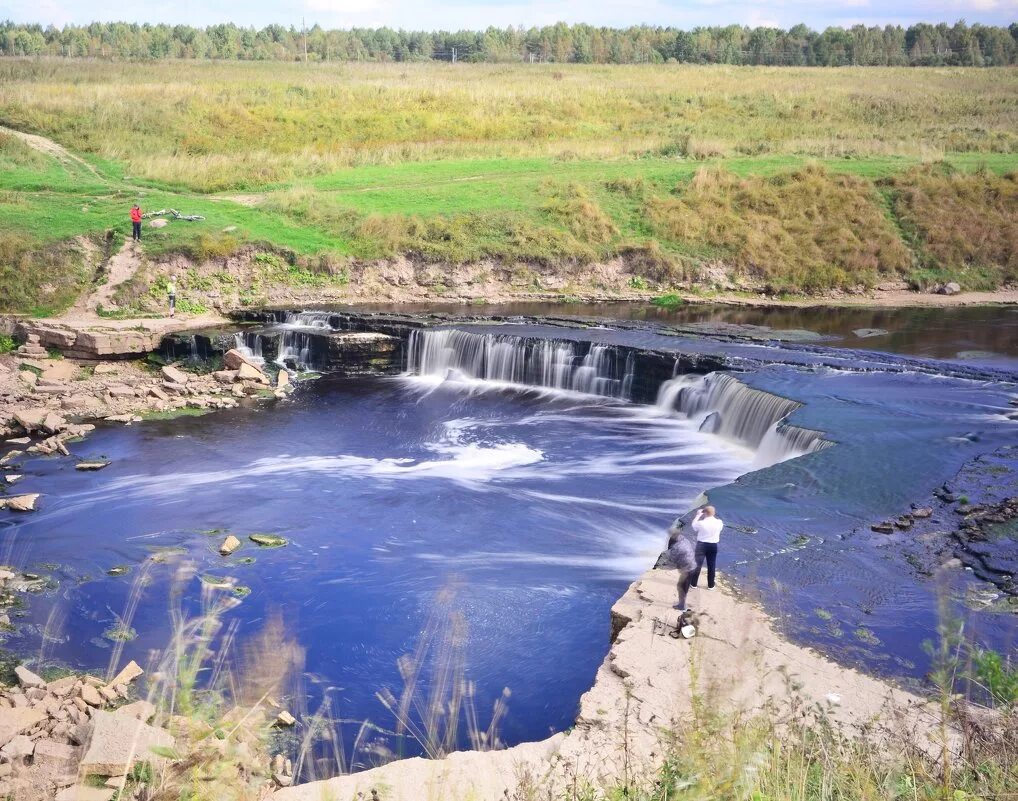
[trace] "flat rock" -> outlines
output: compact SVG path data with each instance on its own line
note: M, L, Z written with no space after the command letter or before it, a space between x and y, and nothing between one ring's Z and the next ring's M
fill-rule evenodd
M92 720L93 729L88 748L79 765L79 776L94 774L105 776L124 776L136 762L160 762L164 759L153 752L152 747L172 749L175 743L174 737L167 732L123 715L96 711Z
M11 464L23 455L21 451L16 450L12 450L0 458L0 466Z
M82 471L93 471L100 470L110 465L110 462L96 461L83 461L76 464L75 469Z
M107 391L113 397L135 397L136 394L134 388L124 385L114 385L109 387Z
M223 370L214 372L213 376L216 381L222 384L232 384L235 380L237 376L237 370Z
M182 385L188 383L190 376L182 371L172 366L168 365L161 368L162 375L168 382Z
M120 371L120 367L116 364L107 362L96 365L93 371L93 375L108 375L117 373Z
M44 710L27 706L18 708L0 708L0 748L7 745L14 737L31 729L47 717Z
M258 368L250 364L245 362L238 367L237 376L237 381L255 381L259 383L267 385L270 383L268 377Z
M862 328L853 330L853 334L857 337L862 338L867 338L881 336L885 335L889 333L887 330L879 328Z
M16 445L26 445L31 443L31 438L26 436L26 437L13 438L5 440L7 444Z
M14 670L20 686L24 688L41 688L46 686L46 682L42 680L39 676L22 665L18 665Z
M158 387L151 387L149 390L149 395L159 400L166 402L170 400L170 396L164 391Z
M219 553L224 556L227 556L231 554L241 547L241 542L235 535L229 535L219 547Z
M55 795L55 801L110 801L116 792L116 787L94 787L78 784L64 789Z
M34 387L38 382L38 375L32 371L26 370L19 371L19 379L25 384L30 387Z
M278 715L275 722L276 726L287 727L291 727L296 724L296 720L292 714L285 710L283 710Z
M59 382L77 379L79 372L79 366L73 362L62 360L58 360L46 366L42 372L41 378L54 382Z
M144 674L144 670L132 659L109 683L110 686L125 685L130 683Z

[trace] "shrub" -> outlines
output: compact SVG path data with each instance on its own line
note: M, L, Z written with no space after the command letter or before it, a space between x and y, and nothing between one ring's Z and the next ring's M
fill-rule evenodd
M13 351L17 346L16 342L10 335L0 335L0 354L5 354Z
M585 188L575 183L563 188L553 188L551 195L544 205L543 210L554 220L560 224L581 242L590 244L603 245L611 241L618 233L614 223L589 196Z
M86 256L86 250L73 240L57 242L43 246L26 236L15 232L0 231L0 312L29 312L42 315L61 310L72 304L92 280L93 268Z
M201 232L198 237L186 246L187 254L199 262L204 262L227 258L235 254L241 245L238 240L233 234L218 232Z

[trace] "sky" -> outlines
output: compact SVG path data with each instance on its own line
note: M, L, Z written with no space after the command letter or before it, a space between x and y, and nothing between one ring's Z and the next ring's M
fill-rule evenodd
M303 16L308 26L318 23L327 28L374 27L384 26L417 30L452 30L551 24L560 21L618 27L643 23L688 29L700 25L746 24L787 28L802 21L818 31L828 26L874 25L965 21L1001 25L1018 21L1018 0L842 0L833 3L820 0L545 0L447 0L439 4L413 0L217 0L136 0L130 3L89 0L0 0L0 20L59 25L97 21L160 22L201 26L223 22L260 27L272 23L299 27Z

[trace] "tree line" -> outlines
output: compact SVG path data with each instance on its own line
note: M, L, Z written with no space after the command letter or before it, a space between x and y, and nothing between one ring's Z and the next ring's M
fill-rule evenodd
M143 59L205 59L412 62L423 61L593 63L600 64L666 63L801 66L1000 66L1018 63L1018 22L1006 27L964 23L874 27L828 28L819 33L800 24L788 29L737 26L699 27L686 31L670 27L637 26L621 29L559 23L538 28L489 28L485 31L433 32L395 30L391 28L328 30L316 25L308 29L270 25L260 29L221 24L202 28L183 25L121 23L97 23L59 27L7 22L0 22L0 56L41 56Z

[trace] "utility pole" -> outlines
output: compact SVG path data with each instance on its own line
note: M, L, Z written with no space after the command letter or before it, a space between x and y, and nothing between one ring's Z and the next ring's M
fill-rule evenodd
M307 37L305 21L304 17L302 15L302 31L303 41L304 59L306 65L308 61L307 42Z
M452 63L456 63L457 61L457 51L456 47L452 47Z

